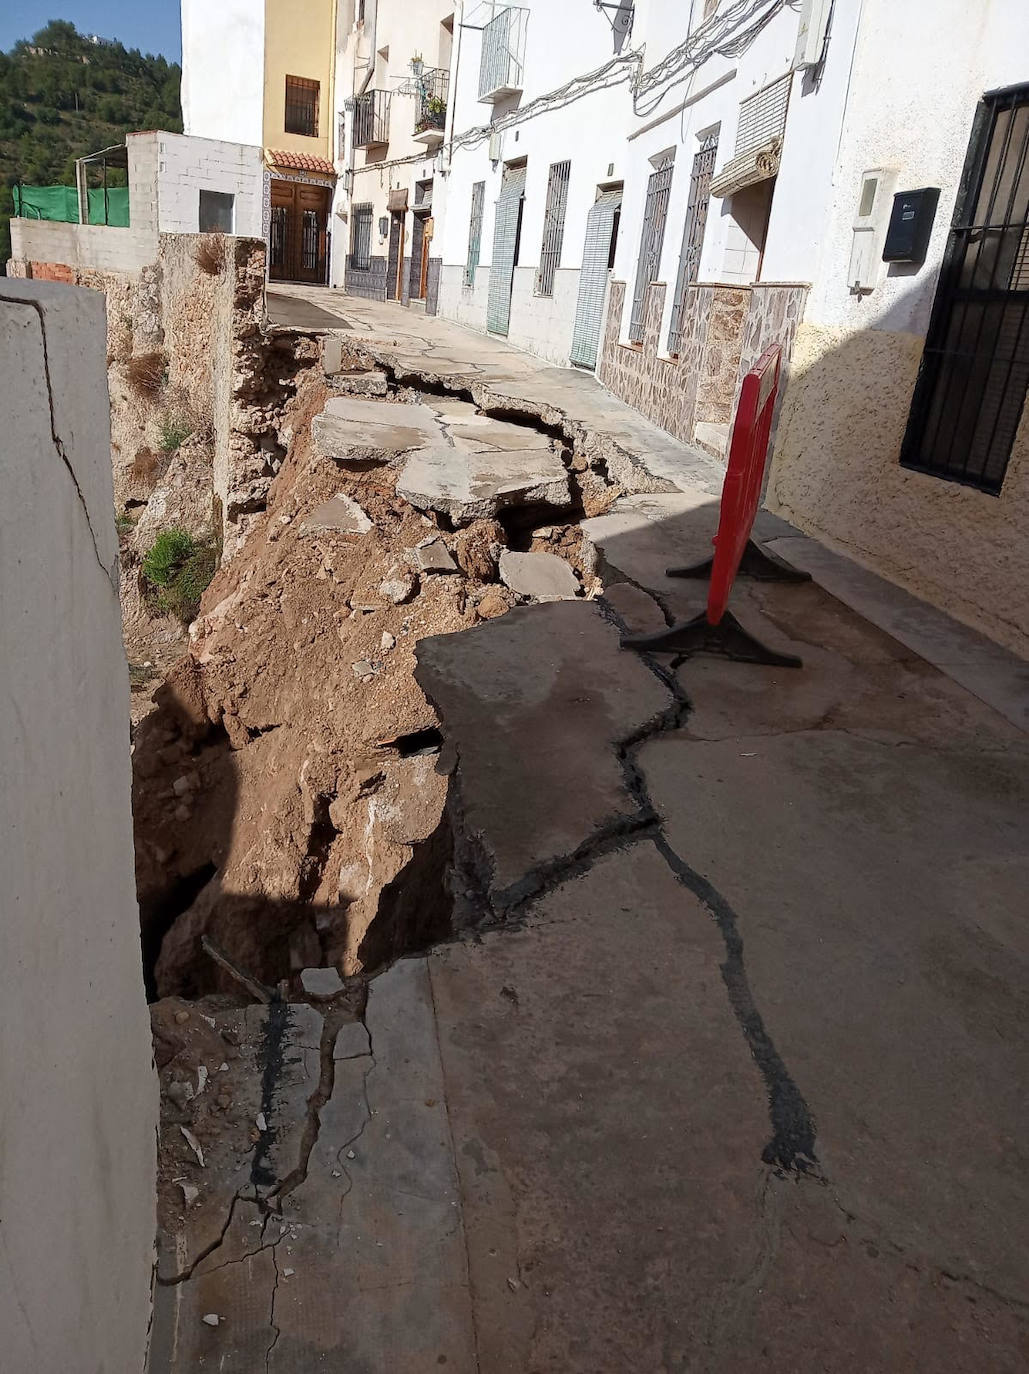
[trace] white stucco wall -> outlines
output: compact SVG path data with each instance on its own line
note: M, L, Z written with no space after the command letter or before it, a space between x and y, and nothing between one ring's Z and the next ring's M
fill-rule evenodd
M146 1350L155 1228L157 1092L141 966L130 804L129 693L117 591L118 545L114 530L103 296L85 289L11 280L0 283L0 420L5 438L0 453L4 498L0 511L0 746L5 764L0 806L2 1033L0 1037L0 1324L3 1368L15 1374L85 1371L142 1374Z
M239 236L263 237L262 212L263 160L261 147L161 132L159 136L159 158L157 174L158 221L161 233L198 233L200 189L232 194L235 198L233 233Z
M379 217L387 215L390 190L407 188L409 205L415 204L415 183L437 177L439 144L418 142L413 134L420 100L404 86L411 87L410 60L419 53L426 68L449 68L453 41L440 25L458 9L453 0L374 0L366 0L364 25L357 24L355 0L340 0L337 13L336 102L335 128L344 119L346 156L335 163L341 176L336 188L333 210L332 283L342 286L350 238L349 208L352 203L373 205L372 255L385 256L388 239L378 234ZM364 89L392 92L388 147L352 148L353 118L343 107L350 97ZM412 229L410 212L406 219L405 252L409 253ZM349 189L341 177L344 170L352 170L352 184ZM431 251L437 257L439 244L434 239ZM443 189L436 178L434 196ZM366 84L370 62L374 72Z
M526 188L519 260L516 266L508 341L559 364L567 362L571 344L587 217L600 185L619 182L624 176L625 131L629 105L628 86L623 83L552 108L504 131L501 159L491 162L486 138L469 147L455 144L445 180L445 209L438 226L434 252L444 261L438 313L473 324L492 257L495 209L505 162L526 158ZM564 85L573 77L600 67L614 58L611 28L605 16L589 6L554 5L547 0L528 0L523 95L495 106L500 117ZM535 295L534 284L542 243L550 164L566 160L571 163L561 256L552 298ZM460 49L455 54L456 82L452 81L453 121L456 134L488 124L494 107L477 100L482 36L472 28L460 30ZM478 280L474 289L463 285L463 269L467 259L472 187L477 180L486 182Z
M899 456L976 107L984 92L1029 80L1029 9L1022 0L913 0L903 7L886 0L864 0L833 177L819 228L821 246L780 423L769 491L770 504L798 525L1020 652L1029 650L1029 419L1024 412L1000 496L900 467ZM847 283L853 226L863 171L878 167L895 168L897 191L931 185L942 189L925 264L880 266L878 284L868 294L852 294Z
M181 98L185 134L241 144L261 145L263 141L265 14L265 0L181 0L182 58Z

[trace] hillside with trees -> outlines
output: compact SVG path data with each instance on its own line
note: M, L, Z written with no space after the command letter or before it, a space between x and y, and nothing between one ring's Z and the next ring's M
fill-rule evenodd
M32 185L75 184L74 160L122 141L126 133L148 129L181 130L180 67L164 58L125 48L121 43L81 35L71 22L53 20L29 39L17 42L9 52L0 54L0 272L10 255L9 219L13 209L12 188L18 182Z

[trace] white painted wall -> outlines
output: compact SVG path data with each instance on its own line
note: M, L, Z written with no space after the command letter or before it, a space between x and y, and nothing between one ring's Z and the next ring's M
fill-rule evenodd
M419 101L416 95L403 89L411 84L410 60L419 53L426 68L450 68L452 39L440 25L460 7L452 0L375 0L367 0L364 24L357 24L355 0L341 0L337 14L336 99L336 127L344 118L346 156L335 163L341 179L337 184L333 210L332 283L342 286L350 238L349 205L370 203L373 207L372 255L385 256L388 240L378 234L379 218L387 215L390 190L407 188L409 206L415 203L415 182L434 178L439 159L436 155L439 145L416 141L414 133ZM392 92L388 147L352 149L353 119L343 106L355 93L375 89ZM411 241L411 214L405 224L407 252ZM346 169L353 173L349 191L341 176ZM438 256L438 243L433 242L432 255ZM433 195L441 189L437 180ZM369 63L374 71L368 80Z
M157 1092L141 966L130 804L129 693L117 589L118 547L113 520L104 299L95 291L28 281L0 281L0 420L6 440L0 449L4 499L0 511L0 747L5 781L0 793L0 871L3 875L0 963L3 1021L0 1037L0 1322L3 1368L12 1374L91 1370L143 1374L154 1250Z
M182 74L181 91L184 131L189 135L243 144L261 145L263 141L265 11L263 0L181 0L182 50Z
M902 7L884 0L864 0L846 111L835 160L832 194L819 233L824 253L805 317L810 321L839 326L925 333L977 103L986 91L1029 80L1029 6L1022 0L982 0L971 6L961 0L913 0ZM880 283L869 295L852 296L847 279L853 225L863 171L883 165L897 170L897 191L931 185L942 189L926 263L920 268L882 265Z
M198 233L200 190L205 189L231 194L235 197L233 233L239 236L262 238L263 156L260 146L160 133L159 138L159 156L157 176L158 220L161 233Z
M645 94L637 98L637 113L629 122L626 189L614 276L627 284L620 336L627 341L651 160L668 149L674 150L675 164L658 281L667 284L661 340L664 349L672 313L694 157L702 134L718 126L717 174L734 155L741 102L792 70L798 23L797 10L785 7L761 30L743 53L733 59L715 54L666 88L659 98ZM763 282L809 282L817 269L825 211L828 204L860 0L837 0L832 33L820 82L815 86L800 71L793 76L780 172L776 184L760 276ZM699 271L701 283L750 284L758 268L758 252L733 213L731 198L711 197ZM690 8L668 0L642 0L632 43L646 42L645 76L689 31ZM692 26L700 37L701 0L695 0Z
M471 146L455 143L446 178L445 206L433 250L444 260L439 313L471 323L479 311L476 303L492 258L494 214L505 162L525 157L527 177L520 254L512 300L509 341L558 363L568 362L588 211L595 201L598 185L621 181L625 174L625 131L628 114L628 87L624 82L545 111L503 132L502 158L491 162L487 137L482 136ZM587 5L555 5L548 0L528 0L523 96L495 106L501 117L564 85L572 78L609 64L614 56L611 27L604 15ZM553 298L537 296L533 287L541 250L550 165L565 159L571 163L562 251ZM464 28L455 47L456 82L452 81L453 123L456 134L488 125L494 108L477 100L482 37L473 28ZM472 185L481 180L486 182L479 278L474 289L463 285L463 268L467 260ZM477 22L472 5L465 6L471 22Z

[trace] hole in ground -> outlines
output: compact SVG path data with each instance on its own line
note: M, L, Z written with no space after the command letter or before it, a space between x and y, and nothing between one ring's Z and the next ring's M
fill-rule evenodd
M146 995L149 1002L157 1001L158 996L156 986L156 967L165 937L175 922L192 904L217 871L214 863L207 863L188 874L178 878L162 893L140 908L141 944Z

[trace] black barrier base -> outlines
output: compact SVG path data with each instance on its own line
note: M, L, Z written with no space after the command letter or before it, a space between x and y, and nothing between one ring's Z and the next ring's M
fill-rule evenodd
M800 583L811 580L811 574L795 568L777 555L762 547L752 540L748 540L743 552L738 572L759 581ZM714 559L710 557L687 567L666 569L666 576L680 578L706 578L711 574Z
M752 635L727 610L718 625L710 625L704 612L690 620L651 635L626 637L621 640L621 647L649 653L675 653L687 656L698 653L717 655L738 661L774 666L801 668L802 660L798 657L771 650Z

